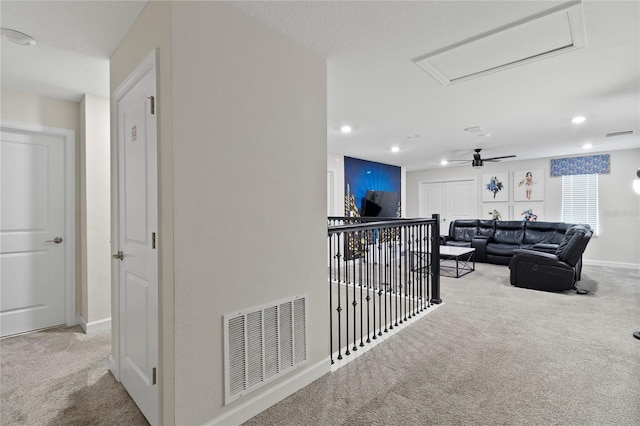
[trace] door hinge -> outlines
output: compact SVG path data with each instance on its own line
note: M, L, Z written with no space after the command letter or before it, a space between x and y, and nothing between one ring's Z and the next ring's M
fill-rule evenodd
M146 98L150 99L150 112L153 116L155 113L155 100L154 96L149 96Z
M152 370L152 384L155 385L156 385L157 381L157 369L154 367Z
M156 234L154 231L152 234L152 249L156 249Z

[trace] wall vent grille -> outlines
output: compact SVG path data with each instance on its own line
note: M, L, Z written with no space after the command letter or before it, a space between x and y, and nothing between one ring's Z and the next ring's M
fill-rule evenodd
M225 405L299 367L307 362L306 294L288 299L224 316L225 384Z
M619 136L633 135L634 134L634 130L625 130L627 131L623 131L613 132L605 134L605 135L607 138Z

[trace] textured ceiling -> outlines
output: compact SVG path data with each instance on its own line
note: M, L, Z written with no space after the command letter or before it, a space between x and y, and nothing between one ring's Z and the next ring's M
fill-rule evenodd
M561 1L332 1L236 2L230 4L327 57L328 83L328 152L414 168L438 167L440 159L470 159L474 148L482 148L485 157L515 154L522 159L585 153L580 146L587 141L595 145L591 152L640 147L640 1L586 1L582 3L586 41L584 48L444 87L411 60L566 3ZM2 87L76 101L85 93L108 96L108 58L146 2L131 1L42 2L0 1L1 24L33 35L40 43L29 50L2 41ZM483 138L462 129L478 125L492 136ZM605 139L604 133L633 129L633 135ZM588 118L582 126L571 125L570 118L579 114ZM350 124L354 130L347 136L338 131L343 124ZM394 144L402 148L396 155L389 151Z
M30 35L39 42L34 46L27 48L2 40L1 86L15 90L35 93L61 99L77 101L86 93L105 97L109 97L109 58L147 1L4 1L0 1L0 20L2 28L11 28Z
M474 148L482 148L485 156L517 154L520 159L583 153L581 146L588 141L594 145L593 151L639 147L637 129L640 125L640 2L587 1L582 5L587 43L585 48L445 87L419 68L412 59L556 7L567 2L533 1L428 1L420 2L236 2L236 7L328 57L328 151L412 168L438 167L442 158L453 159L470 158ZM604 135L612 129L636 129L635 136L605 140ZM462 131L471 126L480 126L492 136L485 138ZM578 128L569 122L577 114L588 116L588 121ZM350 135L342 135L338 129L347 122L355 129ZM394 144L401 147L400 153L392 154L389 150Z

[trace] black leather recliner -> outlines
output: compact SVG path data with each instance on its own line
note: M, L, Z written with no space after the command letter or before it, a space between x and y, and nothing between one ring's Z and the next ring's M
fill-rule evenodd
M554 254L534 250L522 249L516 249L509 265L510 271L510 281L513 286L548 291L562 291L574 288L580 274L579 267L581 263L581 258L592 235L592 231L589 226L580 224L569 227L566 232L563 239Z
M445 236L441 236L440 244L458 247L471 247L472 240L478 233L478 219L458 219L450 223L449 234Z

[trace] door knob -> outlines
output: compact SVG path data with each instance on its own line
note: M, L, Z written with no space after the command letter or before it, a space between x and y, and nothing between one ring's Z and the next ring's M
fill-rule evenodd
M63 238L59 237L56 237L52 240L47 240L44 242L52 242L56 244L59 244L63 242Z
M115 259L123 260L124 256L123 251L118 251L118 253L117 254L113 254L112 257Z

